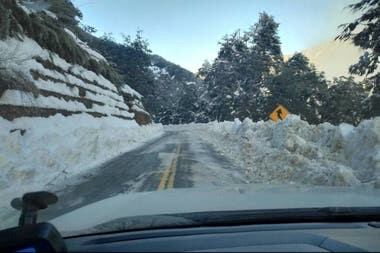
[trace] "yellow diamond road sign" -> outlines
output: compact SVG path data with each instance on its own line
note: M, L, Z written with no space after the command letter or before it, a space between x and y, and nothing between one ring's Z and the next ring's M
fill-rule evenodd
M284 106L280 105L279 104L276 108L269 116L270 119L276 122L279 120L283 120L288 116L289 112Z

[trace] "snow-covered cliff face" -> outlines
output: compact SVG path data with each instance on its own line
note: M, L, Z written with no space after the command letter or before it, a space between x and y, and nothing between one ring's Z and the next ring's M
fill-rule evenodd
M99 66L93 65L105 65L111 68L104 57L78 38L56 14L51 11L46 1L32 0L34 1L19 0L6 4L2 7L9 11L11 18L9 22L13 22L13 26L21 27L15 33L8 32L0 43L0 116L9 120L21 117L46 117L58 114L68 116L81 113L85 113L99 118L104 117L115 117L127 120L135 120L140 124L147 124L151 122L150 116L145 110L140 100L141 96L126 85L116 85L99 73ZM54 28L54 32L48 36L42 28L40 37L32 28L32 32L24 27L28 27L29 22L34 22L29 26L36 26L35 22L47 27L51 24ZM59 39L60 46L55 47L50 44L50 50L46 49L42 44L55 39ZM78 61L75 57L79 54L87 60ZM64 37L55 38L54 34L64 34ZM0 23L5 29L11 30L5 23ZM75 62L86 62L86 67ZM23 21L29 17L30 21ZM76 54L71 52L76 50Z
M0 206L8 206L9 198L19 196L26 192L46 189L86 170L93 169L101 163L138 146L145 142L162 134L162 125L151 125L151 120L141 101L142 96L126 84L117 85L102 75L94 72L98 63L109 66L104 57L79 39L62 23L55 23L55 34L64 33L69 41L59 53L42 46L37 37L27 36L26 29L17 23L17 16L21 21L33 15L35 23L48 19L52 22L60 22L54 13L46 9L45 1L10 1L0 3L1 8L8 8L13 24L19 28L16 32L1 34L0 39ZM73 45L89 59L93 66L85 67L69 57L69 50ZM15 3L25 3L15 10ZM1 18L0 28L6 28Z
M115 117L130 120L134 120L136 108L131 108L126 104L141 99L131 88L128 92L119 92L115 85L105 78L78 65L74 65L67 62L54 53L42 48L32 39L25 37L21 39L11 38L0 42L0 50L1 54L0 65L2 70L1 74L2 78L0 100L0 116L9 120L21 117L46 117L58 114L62 114L66 116L81 113L89 114L95 117ZM148 115L140 102L138 112ZM129 94L128 100L125 99L125 93ZM149 119L141 123L149 123Z

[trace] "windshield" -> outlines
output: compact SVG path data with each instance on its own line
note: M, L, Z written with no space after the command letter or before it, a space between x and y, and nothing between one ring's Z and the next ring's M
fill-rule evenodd
M380 76L379 72L380 38L379 1L357 0L286 0L282 1L210 0L138 0L109 1L67 0L7 0L0 2L0 229L17 226L20 211L11 207L10 202L28 192L47 191L58 195L58 202L38 213L38 221L50 221L65 235L75 235L101 231L112 231L187 223L189 219L178 215L203 212L213 218L213 211L277 210L336 207L380 207ZM218 219L229 223L229 215ZM152 220L137 219L149 216Z

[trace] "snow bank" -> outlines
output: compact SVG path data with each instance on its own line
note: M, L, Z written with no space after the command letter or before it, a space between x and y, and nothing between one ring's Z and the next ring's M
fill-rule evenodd
M364 121L356 128L347 124L336 126L326 123L318 125L311 125L292 114L285 121L277 123L260 121L255 123L248 119L241 121L219 123L215 122L198 126L200 136L205 140L213 144L217 150L240 166L245 168L247 176L252 183L275 183L343 186L350 186L364 183L377 185L380 178L380 117Z
M0 195L0 207L8 206L10 201L13 197L20 196L25 192L36 190L41 190L52 184L58 184L67 178L86 171L122 153L137 147L150 139L160 136L163 132L162 125L139 126L135 121L127 121L112 117L102 118L95 118L85 114L66 117L59 115L47 118L18 118L11 122L0 118Z

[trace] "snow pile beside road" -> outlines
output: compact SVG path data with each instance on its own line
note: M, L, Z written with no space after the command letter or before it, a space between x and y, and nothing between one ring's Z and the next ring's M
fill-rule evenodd
M284 121L277 123L269 121L265 122L261 121L255 123L248 119L241 121L219 123L215 122L209 123L198 129L202 138L214 145L217 150L234 161L240 166L246 169L247 176L252 183L280 183L340 186L350 186L363 183L379 185L380 175L380 117L364 121L356 128L347 124L336 126L326 123L318 125L311 125L292 114Z
M20 196L27 191L41 190L50 186L61 183L69 177L86 171L122 153L137 147L150 139L160 136L164 132L161 124L154 125L140 126L133 120L128 121L113 117L101 118L95 118L86 114L79 114L68 117L58 115L47 118L18 118L11 122L0 117L0 194L0 206L8 206L12 197Z

